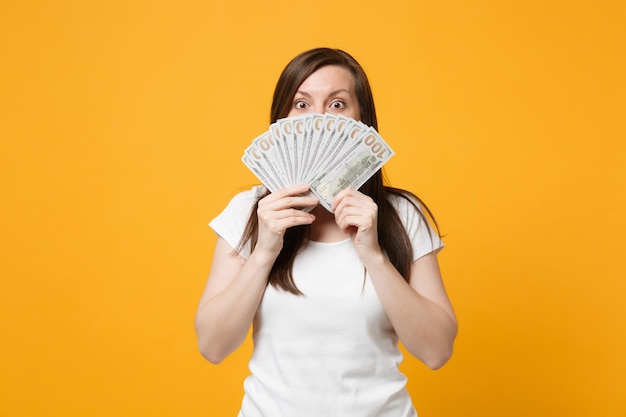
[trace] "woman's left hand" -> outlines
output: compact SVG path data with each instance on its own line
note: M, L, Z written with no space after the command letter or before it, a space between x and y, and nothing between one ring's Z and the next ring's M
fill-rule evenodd
M332 207L337 225L345 232L349 234L353 240L358 253L361 257L374 255L381 253L378 237L377 227L378 207L376 203L368 196L352 188L347 188L336 195Z

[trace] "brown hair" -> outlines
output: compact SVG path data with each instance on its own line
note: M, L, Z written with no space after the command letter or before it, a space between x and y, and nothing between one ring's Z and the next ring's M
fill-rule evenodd
M285 68L279 78L274 92L270 115L270 124L287 116L293 104L293 99L298 88L309 76L322 67L330 65L337 65L347 69L353 74L360 115L360 121L378 130L376 114L372 92L367 76L358 62L346 52L338 49L317 48L302 53L294 58ZM387 196L394 195L404 198L416 208L423 221L427 223L426 217L413 201L417 201L427 213L439 231L437 224L431 212L419 198L410 192L384 185L383 174L379 169L359 190L373 199L378 206L378 234L380 246L403 277L408 280L413 253L410 239L397 213L389 201ZM293 282L292 267L296 255L306 244L310 229L309 225L292 227L285 231L283 247L272 268L268 282L273 286L295 294L302 294ZM257 201L252 210L237 250L241 250L247 243L252 251L256 244L258 233Z

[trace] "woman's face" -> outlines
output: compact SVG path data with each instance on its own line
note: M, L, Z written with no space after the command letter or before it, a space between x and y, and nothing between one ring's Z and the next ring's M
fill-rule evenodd
M339 114L358 120L360 117L360 112L356 95L353 76L349 70L341 66L330 65L322 67L310 75L299 87L294 97L292 105L288 116L290 117L310 113L317 113L322 114L326 113Z

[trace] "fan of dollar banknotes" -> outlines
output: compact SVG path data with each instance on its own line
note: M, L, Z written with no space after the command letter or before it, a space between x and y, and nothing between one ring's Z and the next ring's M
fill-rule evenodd
M244 163L271 192L287 186L304 183L309 184L311 193L317 197L321 205L331 212L332 201L337 193L348 187L359 188L393 156L394 152L382 138L375 129L353 119L339 115L327 114L309 114L281 119L270 125L269 130L254 139L246 149L242 158Z

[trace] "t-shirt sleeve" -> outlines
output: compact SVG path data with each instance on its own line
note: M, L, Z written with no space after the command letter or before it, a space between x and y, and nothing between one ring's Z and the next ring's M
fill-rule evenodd
M247 223L254 205L260 196L262 196L265 190L262 186L257 186L249 190L239 193L233 197L223 211L209 223L209 226L234 249L236 249L244 232ZM243 257L247 259L250 254L250 249L247 243L238 253Z
M442 241L436 232L427 221L423 220L418 211L407 199L395 195L390 198L391 203L396 209L402 222L404 225L412 245L413 253L413 261L432 252L437 253L443 249L444 245ZM417 201L412 200L420 210L421 212L421 207Z

